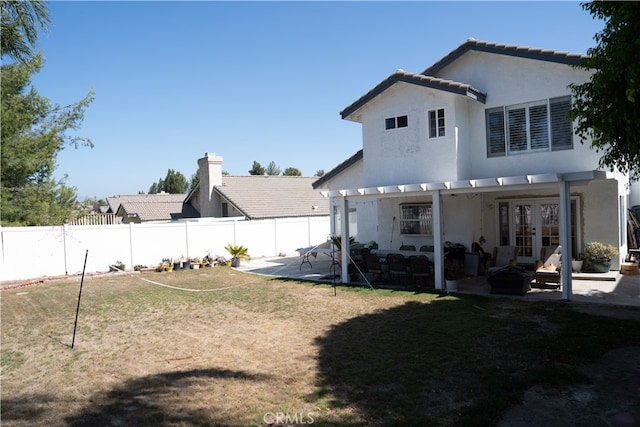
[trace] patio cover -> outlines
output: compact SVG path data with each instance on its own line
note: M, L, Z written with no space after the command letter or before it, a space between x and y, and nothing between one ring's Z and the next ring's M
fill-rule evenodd
M435 288L443 290L444 278L444 260L442 232L442 211L441 196L456 193L468 193L491 192L503 190L524 190L534 188L558 188L560 199L560 244L565 249L563 255L566 259L571 259L570 196L570 184L586 183L594 180L613 179L612 175L603 171L593 170L589 171L562 173L527 175L439 182L404 184L322 191L323 196L331 198L340 207L341 213L348 212L348 204L350 199L403 197L424 194L432 194L433 204L433 220ZM562 269L563 296L564 300L570 300L572 294L571 269ZM348 250L343 250L342 255L342 261L341 280L345 283L349 282L348 268ZM344 242L348 242L349 230L348 221L341 221L342 228L340 233Z

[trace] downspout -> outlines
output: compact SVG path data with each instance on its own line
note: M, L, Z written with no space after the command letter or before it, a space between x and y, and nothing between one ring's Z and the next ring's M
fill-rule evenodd
M68 275L67 254L66 233L67 235L67 224L63 224L63 244L64 262L65 276Z

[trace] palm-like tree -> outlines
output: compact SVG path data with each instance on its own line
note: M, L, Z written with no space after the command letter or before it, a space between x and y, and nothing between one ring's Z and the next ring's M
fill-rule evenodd
M1 18L1 30L0 46L2 56L7 55L19 62L25 62L32 58L35 54L34 50L38 37L38 30L48 32L50 22L49 11L48 7L45 1L39 0L23 1L9 0L0 0Z

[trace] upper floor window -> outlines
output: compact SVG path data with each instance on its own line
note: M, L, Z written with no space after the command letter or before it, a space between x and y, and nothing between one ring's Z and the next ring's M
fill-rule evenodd
M573 148L573 134L572 125L566 116L571 107L571 96L562 97L522 104L486 109L487 153L489 157L503 156L527 152L550 151L569 149Z
M410 234L433 235L433 223L432 204L404 204L400 205L400 234Z
M387 130L391 129L407 127L408 125L408 118L405 114L404 116L393 117L385 119L385 129Z
M445 113L444 109L437 109L428 111L429 133L429 138L444 137L445 135Z

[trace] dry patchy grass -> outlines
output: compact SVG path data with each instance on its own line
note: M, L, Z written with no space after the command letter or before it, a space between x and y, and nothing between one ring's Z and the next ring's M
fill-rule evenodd
M214 425L237 426L260 425L277 420L276 413L287 414L280 421L326 425L453 425L492 421L521 398L524 388L536 383L584 381L570 366L594 360L610 349L640 341L637 321L598 317L576 312L561 304L511 302L507 305L498 299L339 288L336 297L331 286L272 279L218 267L198 270L98 278L85 280L75 346L71 345L79 283L66 281L2 292L2 423L7 426L56 425L86 426L103 425L171 426ZM496 398L484 419L477 417L487 407L489 394ZM145 279L200 292L178 290L160 286Z

